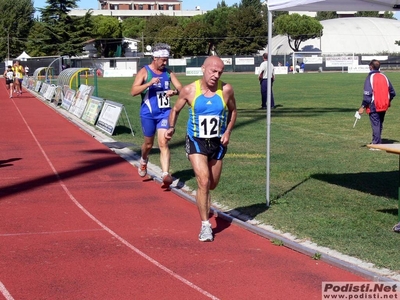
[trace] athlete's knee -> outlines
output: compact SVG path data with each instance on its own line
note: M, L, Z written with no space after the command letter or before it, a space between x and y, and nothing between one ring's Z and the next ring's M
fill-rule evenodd
M143 147L148 150L152 148L153 146L153 142L147 141L146 140L143 144Z
M211 180L209 189L212 190L213 190L217 187L218 183L219 182L212 181Z
M201 189L205 190L210 189L210 182L209 178L208 178L204 176L200 176L202 177L197 177L197 180L198 188Z

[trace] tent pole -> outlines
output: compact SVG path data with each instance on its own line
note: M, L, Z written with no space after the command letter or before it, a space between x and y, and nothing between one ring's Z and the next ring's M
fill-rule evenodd
M271 80L268 80L267 91L268 89L267 96L267 131L266 135L267 139L266 144L266 206L269 207L270 205L270 136L271 114L271 92L272 84ZM272 62L272 57L271 53L272 45L271 47L272 37L272 14L268 9L268 43L267 47L268 51L268 62ZM273 70L270 69L270 64L268 64L268 78L271 78Z

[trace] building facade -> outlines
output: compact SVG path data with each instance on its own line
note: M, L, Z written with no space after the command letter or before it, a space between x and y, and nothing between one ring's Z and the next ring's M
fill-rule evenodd
M201 10L200 6L193 5L193 10L182 10L182 0L133 0L113 0L109 1L105 0L99 0L99 5L98 9L92 9L92 16L100 15L117 17L118 19L122 20L129 17L147 17L161 15L190 17L206 13L208 11ZM89 11L85 9L72 9L69 14L75 16L83 16Z
M161 10L159 11L168 10L181 10L181 1L158 0L154 1L155 0L133 1L129 0L109 1L105 1L100 1L100 9L103 10Z

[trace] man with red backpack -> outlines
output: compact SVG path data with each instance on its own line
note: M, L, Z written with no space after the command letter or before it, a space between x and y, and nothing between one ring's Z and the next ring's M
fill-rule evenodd
M392 100L396 94L392 84L386 76L380 72L380 62L374 59L369 63L370 72L367 77L364 84L364 94L362 104L358 111L361 115L365 111L369 114L372 130L372 144L382 144L381 136L384 119L386 112L390 106ZM369 150L375 150L377 149L371 148Z

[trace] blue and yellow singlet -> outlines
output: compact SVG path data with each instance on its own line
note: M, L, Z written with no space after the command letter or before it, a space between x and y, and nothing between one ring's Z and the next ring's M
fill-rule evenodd
M227 125L228 110L225 102L223 98L222 87L222 82L218 81L216 94L211 97L207 97L202 94L200 79L195 82L196 87L195 96L190 108L189 109L189 117L187 125L187 133L189 137L206 138L210 138L221 137L225 132Z

